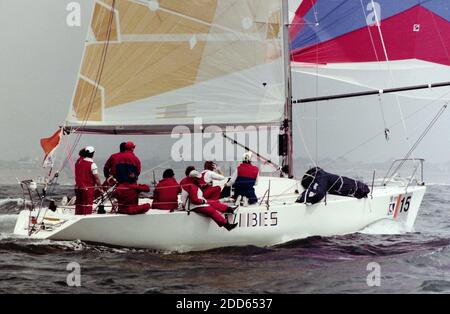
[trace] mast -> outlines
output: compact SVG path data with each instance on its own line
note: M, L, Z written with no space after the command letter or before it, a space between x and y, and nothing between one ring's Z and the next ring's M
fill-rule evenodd
M289 31L289 7L288 0L282 0L282 13L283 35L283 44L285 75L285 115L282 127L283 132L285 136L285 141L287 141L287 151L283 156L283 172L287 174L290 178L294 176L293 165L293 116L292 93L292 85L291 62L290 48Z

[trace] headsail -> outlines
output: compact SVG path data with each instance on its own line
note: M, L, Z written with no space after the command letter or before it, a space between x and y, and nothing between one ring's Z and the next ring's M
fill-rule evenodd
M279 124L283 118L285 102L285 80L283 58L282 1L260 0L96 0L83 60L75 93L66 124L84 131L117 133L170 133L175 125L192 125L195 118L201 118L203 125L216 125Z
M400 1L384 0L305 0L298 9L291 28L292 57L294 61L323 64L349 62L374 62L378 61L416 59L441 64L450 65L450 3L446 0L404 0Z

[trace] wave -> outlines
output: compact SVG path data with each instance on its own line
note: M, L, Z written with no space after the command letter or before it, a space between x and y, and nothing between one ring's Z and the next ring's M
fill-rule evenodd
M27 201L24 204L24 200L21 198L7 198L5 199L0 199L0 213L7 213L5 214L13 213L17 212L25 208L27 209L31 208L31 202Z
M427 280L422 283L420 287L422 291L426 292L437 293L446 293L450 292L450 281L442 280Z
M10 214L6 215L0 215L0 232L3 233L12 233L14 229L15 223L17 219L18 215L16 214ZM2 240L1 236L0 239L1 240Z
M103 253L107 253L124 254L132 252L133 253L155 253L155 251L143 249L125 248L112 247L105 245L85 242L80 240L67 241L53 240L31 239L14 235L11 233L0 233L0 252L4 251L35 254L54 254L68 252L81 252Z
M385 220L379 221L375 223L368 226L358 233L372 235L399 235L403 234L408 233L406 226L404 224L394 220L389 220Z

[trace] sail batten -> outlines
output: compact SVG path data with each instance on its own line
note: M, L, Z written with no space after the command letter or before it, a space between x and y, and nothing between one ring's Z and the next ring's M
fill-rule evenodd
M285 100L282 18L281 1L263 0L195 0L189 1L157 0L97 0L94 6L91 25L75 93L66 123L70 127L85 129L115 129L119 125L136 132L154 129L168 131L175 125L192 125L194 118L201 118L205 124L230 125L270 125L278 123L283 119Z

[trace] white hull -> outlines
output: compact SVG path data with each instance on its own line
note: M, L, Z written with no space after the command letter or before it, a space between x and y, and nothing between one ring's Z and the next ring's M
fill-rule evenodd
M395 219L402 223L407 231L412 230L425 190L425 186L414 186L406 188L401 186L391 186L375 188L373 196L366 199L359 200L352 198L332 196L327 196L327 202L310 206L294 203L297 196L294 192L297 187L297 181L275 178L265 178L260 182L258 194L262 196L265 183L271 182L271 200L269 210L266 205L258 206L240 207L236 215L231 215L229 219L238 222L239 226L231 232L219 227L211 220L195 213L179 212L170 213L166 211L152 210L145 215L133 216L113 214L78 216L59 210L55 213L50 211L42 212L37 221L41 222L44 217L47 226L55 225L47 230L40 230L29 237L28 230L30 211L21 211L14 231L16 235L39 239L66 240L78 240L127 247L144 248L167 251L188 251L203 250L221 247L253 245L258 246L270 246L312 236L323 236L342 235L357 232L378 221L385 219ZM287 185L290 190L286 193Z

